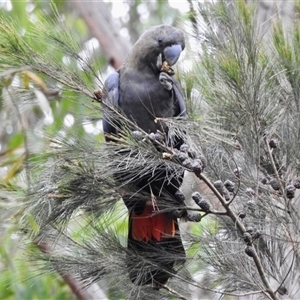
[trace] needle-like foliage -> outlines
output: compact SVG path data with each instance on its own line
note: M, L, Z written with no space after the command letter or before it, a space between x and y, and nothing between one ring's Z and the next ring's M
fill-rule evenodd
M117 120L122 129L118 135L110 137L111 142L104 144L77 133L56 135L45 134L44 138L49 142L42 158L30 160L31 182L21 220L22 228L43 253L35 253L34 258L38 257L42 267L80 281L85 288L94 283L105 284L112 297L134 299L191 298L191 287L209 291L209 297L226 295L268 299L298 299L300 294L299 277L299 191L300 187L299 170L299 90L297 84L299 77L299 25L296 21L292 30L288 35L279 20L271 28L273 40L267 40L261 35L255 18L256 8L241 1L231 2L199 4L199 20L194 19L195 37L199 57L192 70L182 76L189 99L190 117L181 119L159 119L155 121L167 123L170 136L183 139L185 144L180 151L171 147L163 133L146 134L117 109L101 102L102 91L93 92L98 70L92 62L78 54L82 50L67 30L62 34L56 22L36 24L21 36L15 23L2 20L0 24L0 63L1 73L9 65L17 73L24 67L60 82L66 88L81 94L87 106L92 99L92 109L100 114L102 104L110 122ZM163 266L169 260L185 258L158 248L149 253L138 253L127 248L127 211L121 200L126 199L133 201L149 200L150 195L137 188L136 182L144 176L166 174L164 180L168 181L181 176L183 171L201 180L201 188L191 195L195 206L184 206L176 209L197 214L197 218L186 215L184 219L202 222L182 233L187 251L187 262L171 269ZM172 275L172 279L158 290L148 286L139 286L129 280L129 274L134 274L138 283L143 273L159 268ZM174 211L176 199L162 189L155 213ZM60 50L72 63L62 64L50 54ZM45 49L35 49L33 41L38 38L45 40Z
M79 134L60 132L53 135L44 132L46 148L41 156L29 156L29 167L26 171L30 174L30 183L24 208L21 212L21 227L44 254L38 256L46 261L48 266L45 270L56 271L62 275L78 280L86 287L100 280L109 280L111 289L117 286L119 292L131 298L138 298L145 294L154 298L178 296L183 297L187 293L186 289L191 277L182 266L163 270L173 275L176 289L164 285L160 292L148 287L140 287L130 282L128 274L134 273L137 281L142 273L161 268L169 261L184 260L179 254L154 248L151 253L137 253L127 249L125 237L127 230L126 208L120 204L120 199L125 197L133 202L147 200L151 196L136 188L135 181L144 176L149 178L154 173L159 176L167 171L166 181L170 181L175 177L182 176L183 170L195 168L190 164L182 166L182 159L178 159L179 152L169 147L165 139L153 140L153 136L145 133L112 107L105 107L108 120L117 120L123 129L119 136L112 137L111 144L103 144ZM81 50L74 38L65 30L61 36L59 27L60 23L59 17L56 23L47 21L34 25L20 36L18 25L11 21L1 20L1 64L3 77L29 70L43 77L47 83L47 76L63 85L63 98L65 89L77 92L87 99L94 101L92 105L88 101L83 104L98 109L98 116L101 116L101 92L93 92L97 76L97 70L90 61L78 55ZM157 213L174 210L175 199L163 190L158 202L159 208ZM187 138L185 125L180 131L176 129L179 123L175 121L169 124L171 135ZM62 63L53 56L54 51L62 52L68 63ZM39 38L45 42L45 49L35 49L34 40ZM20 101L30 94L22 91ZM12 69L10 73L4 70L9 64Z
M279 20L274 21L272 31L273 40L267 39L270 35L259 35L259 25L255 19L256 7L241 1L232 2L220 1L220 4L200 5L199 10L200 16L198 24L202 29L202 35L196 37L201 43L201 52L197 88L208 105L210 114L220 121L221 128L232 133L237 147L232 149L223 143L213 144L203 144L202 148L207 160L207 172L214 182L214 186L224 199L229 198L225 208L227 217L221 216L218 220L218 227L201 238L201 247L204 251L203 259L211 266L211 285L226 293L238 293L250 296L277 299L284 297L296 300L299 296L299 195L298 191L299 161L299 106L298 87L294 84L299 75L298 55L299 47L298 37L299 25L296 20L292 31L286 32ZM228 210L229 204L238 217L235 222Z
M149 200L150 195L138 189L134 183L142 177L151 177L154 171L159 176L167 170L169 175L164 179L170 181L174 177L181 176L184 170L194 170L192 165L182 166L182 160L178 156L179 152L169 147L167 141L153 141L152 136L135 129L139 129L113 108L107 112L109 118L117 114L124 130L118 136L110 137L114 140L108 144L100 144L90 139L84 140L82 136L70 137L70 141L57 137L52 140L52 153L47 154L42 168L36 173L37 178L28 196L28 203L23 214L23 226L35 242L43 249L44 244L54 245L54 250L45 254L52 270L63 274L67 273L87 286L102 279L110 280L112 285L117 287L120 292L129 293L132 298L138 298L147 291L148 295L159 298L166 293L136 286L129 281L128 273L136 274L138 282L142 274L151 270L159 268L170 260L185 260L181 255L153 247L153 251L143 254L131 251L125 247L124 235L127 231L126 209L123 204L120 210L120 199L126 197L127 201L136 202ZM159 209L156 213L169 211L173 212L177 200L163 190L157 202ZM165 270L175 276L176 290L171 289L167 290L170 295L177 295L180 280L186 283L191 282L191 277L181 266L174 270ZM176 130L176 135L183 135L187 138L186 128L182 126L182 130ZM75 228L81 234L71 233ZM115 230L119 226L123 227L121 231ZM181 291L180 296L188 293ZM115 283L115 277L121 278ZM156 181L156 176L151 179Z

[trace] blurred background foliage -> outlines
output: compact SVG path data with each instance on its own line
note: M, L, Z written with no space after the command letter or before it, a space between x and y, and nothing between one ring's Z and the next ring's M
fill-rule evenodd
M257 190L262 187L253 179L253 167L261 167L257 160L263 131L267 132L270 138L274 136L280 140L287 161L295 164L295 168L289 167L289 181L299 171L296 150L299 143L298 128L291 133L287 123L297 119L299 111L299 73L297 68L299 60L299 25L297 19L300 3L289 1L264 1L257 1L257 10L247 10L241 3L252 1L230 1L224 2L236 4L241 15L239 19L231 18L227 9L214 10L214 20L219 20L224 32L205 28L211 22L210 9L206 12L201 1L115 1L102 3L100 20L105 20L121 50L115 53L111 42L111 54L93 27L84 16L81 4L92 6L92 2L54 1L54 6L47 1L0 1L0 15L10 22L8 28L14 28L11 37L18 36L22 37L41 22L51 26L52 38L56 35L70 35L72 43L62 46L64 52L58 51L50 40L38 38L34 35L26 35L27 43L32 49L32 56L18 58L18 48L9 50L14 58L10 64L2 60L5 42L0 40L0 86L1 90L0 107L0 299L76 299L65 280L58 274L45 274L38 276L41 271L30 260L30 253L36 250L34 246L26 241L18 225L25 194L31 191L32 179L37 180L53 137L70 141L75 137L95 143L103 143L100 107L91 102L86 96L101 87L106 75L124 59L130 47L144 30L153 25L164 23L173 24L186 30L190 41L181 66L181 79L187 99L191 119L212 125L207 134L203 149L209 161L208 173L213 178L225 180L232 172L228 167L227 153L228 147L236 144L236 149L243 148L249 163L244 184L241 191L245 192L251 182ZM52 70L60 80L52 80L44 73L35 72L20 62L28 61L28 65L39 64L39 53L46 53L55 63L57 68ZM125 244L121 237L126 235L126 215L120 213L124 208L121 203L115 208L113 228L118 233L121 244ZM216 222L203 220L200 226L191 226L187 232L198 237L203 235L203 228L213 236L216 232ZM257 24L263 24L259 29L270 46L261 51L253 25L254 19ZM207 273L201 273L204 260L188 266L195 277L205 277ZM207 247L199 254L197 241L188 251L190 257L207 253L212 254ZM77 218L72 225L74 238L84 234ZM107 295L102 299L118 299L126 297L106 288ZM228 139L216 144L216 137L226 129ZM287 35L284 29L293 24L293 35ZM194 300L206 296L195 289ZM85 69L87 62L94 67L94 74ZM276 54L276 64L267 54L271 52ZM79 56L74 58L68 55L77 49ZM87 87L86 91L76 89L76 84ZM280 21L271 23L272 16L279 17ZM33 230L36 225L34 220L28 220ZM284 135L289 136L288 144L284 144ZM67 75L70 69L70 76L59 76L60 71ZM187 194L193 189L186 185ZM19 47L27 47L22 42L18 43ZM261 102L254 102L258 94ZM269 29L272 24L274 35ZM36 166L32 171L31 162ZM65 27L58 23L61 19ZM180 11L184 6L186 13ZM203 14L199 18L198 10ZM221 282L215 282L216 288ZM103 39L109 41L110 36ZM235 158L240 159L240 153Z

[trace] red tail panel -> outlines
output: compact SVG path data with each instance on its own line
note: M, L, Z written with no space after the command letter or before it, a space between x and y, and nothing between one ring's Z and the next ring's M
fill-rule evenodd
M165 213L159 214L159 212L153 210L152 205L146 205L144 210L142 214L137 214L132 211L130 216L131 220L131 237L135 240L148 242L153 239L160 242L163 238L170 237L174 237L175 233L175 222L169 213Z

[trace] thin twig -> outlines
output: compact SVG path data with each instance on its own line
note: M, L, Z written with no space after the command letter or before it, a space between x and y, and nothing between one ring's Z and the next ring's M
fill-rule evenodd
M267 152L269 156L272 166L273 169L277 180L279 184L282 195L286 203L286 199L283 186L281 180L276 166L274 160L272 152L268 141L266 136L265 135L264 140L267 150Z
M240 189L241 180L240 177L236 176L238 179L238 185L236 190L233 195L231 199L227 202L229 206L232 202L233 202L237 195ZM237 170L238 170L239 167L234 158L233 156L232 159L234 163ZM226 152L229 153L229 152L226 148Z
M21 131L24 139L24 148L25 152L24 165L26 177L27 184L27 188L29 191L31 187L31 183L29 171L29 149L27 135L25 127L21 114L19 110L18 104L14 102L13 96L8 87L6 89L10 97L12 103L14 107L18 117L19 122L21 127Z
M176 291L170 288L169 286L165 285L160 285L160 287L166 290L171 294L175 296L179 299L183 300L187 300L189 299L180 294Z
M99 285L95 283L91 285L91 286L87 288L83 288L80 282L77 280L71 275L65 273L58 270L57 272L58 272L69 287L78 300L96 300L101 299L105 300L108 299L105 294L101 289ZM40 249L41 252L48 254L51 252L51 248L46 241L42 242L34 242L36 246Z

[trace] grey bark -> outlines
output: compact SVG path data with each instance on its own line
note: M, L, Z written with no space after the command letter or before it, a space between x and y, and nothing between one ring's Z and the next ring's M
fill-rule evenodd
M121 66L128 54L130 49L130 43L126 40L120 35L119 29L116 23L113 19L111 13L108 8L106 3L99 1L73 1L69 0L69 4L75 7L82 18L83 18L92 34L99 42L102 49L110 64L116 69L117 69Z

